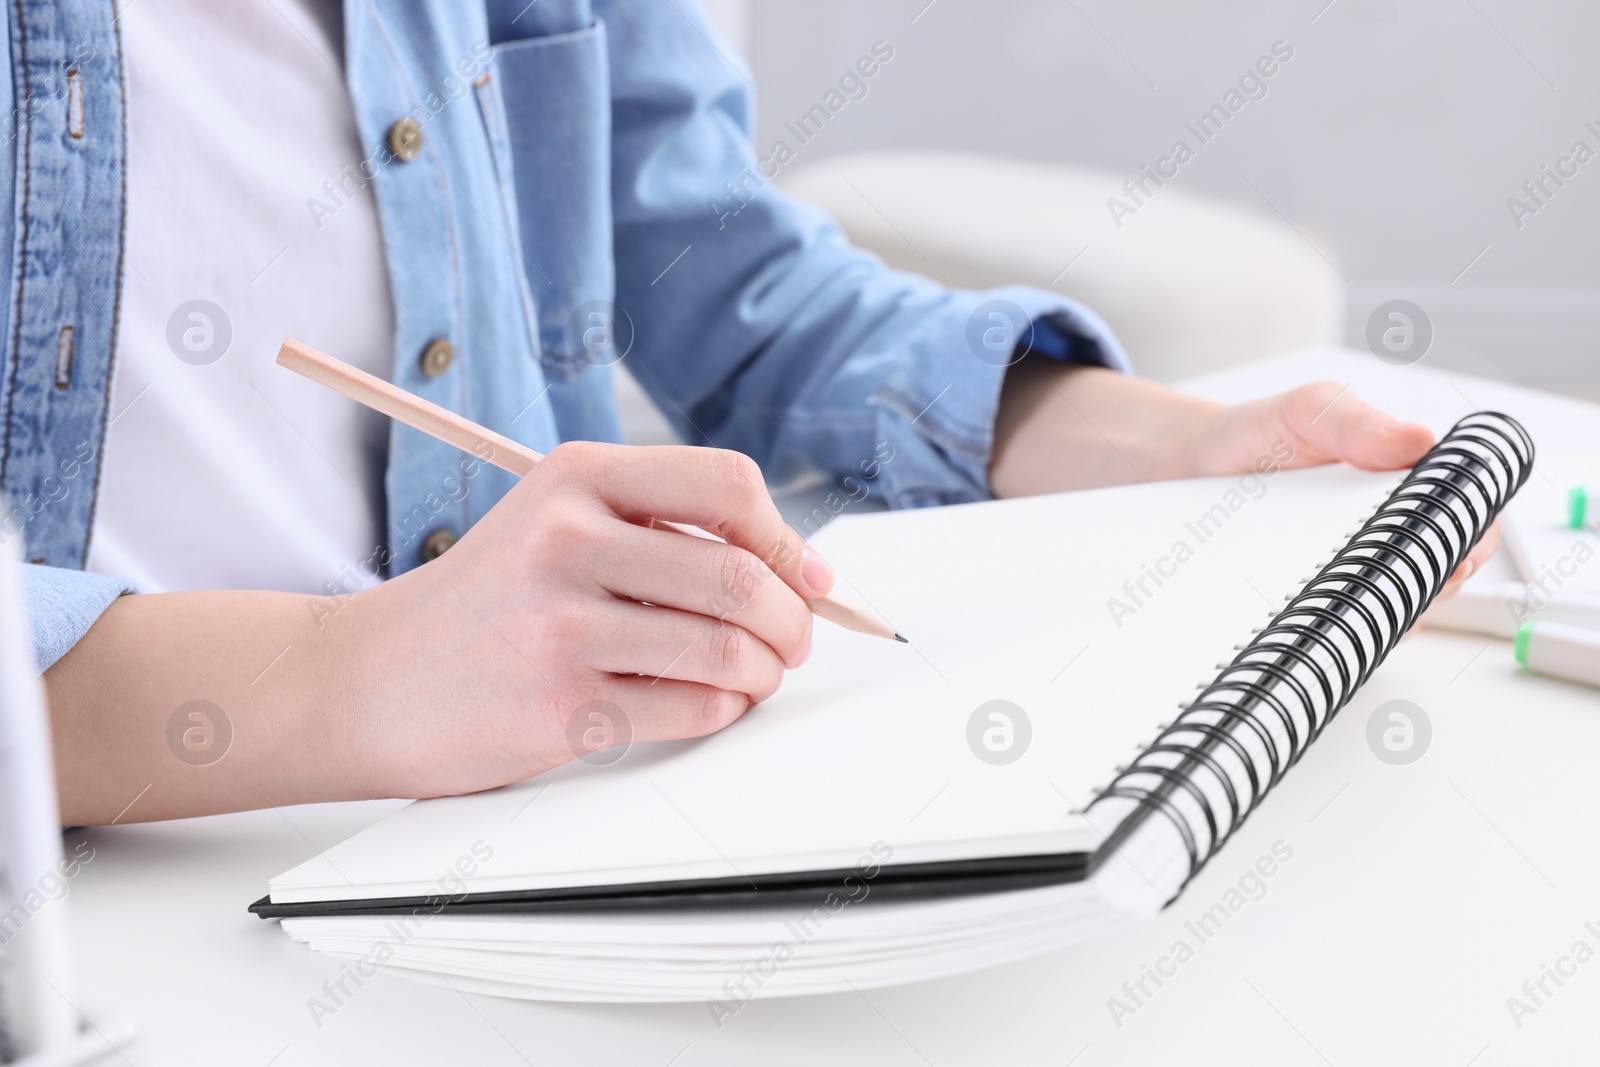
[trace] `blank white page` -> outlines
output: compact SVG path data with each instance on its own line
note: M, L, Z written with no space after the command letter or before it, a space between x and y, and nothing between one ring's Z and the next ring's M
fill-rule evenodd
M475 846L493 855L464 880L469 891L482 892L853 867L874 848L892 863L1091 850L1109 828L1075 813L1233 651L1376 508L1401 475L1325 469L1134 486L928 510L841 516L814 540L840 574L839 592L875 607L911 640L909 646L858 635L817 620L814 655L773 698L718 735L693 741L635 747L611 767L572 764L527 782L478 795L417 802L271 882L274 902L460 892L441 877ZM1001 766L983 761L968 744L968 721L979 706L995 699L1017 704L1031 723L1031 740L1018 760Z

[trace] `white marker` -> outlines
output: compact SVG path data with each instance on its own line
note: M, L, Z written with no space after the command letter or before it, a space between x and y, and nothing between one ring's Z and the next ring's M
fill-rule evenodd
M1591 495L1590 488L1583 486L1576 486L1569 489L1568 500L1568 526L1572 529L1582 529L1586 527L1589 517L1589 506Z
M1485 582L1481 580L1466 582L1453 596L1437 600L1423 616L1422 622L1429 627L1469 632L1510 639L1514 638L1523 624L1532 619L1576 625L1600 631L1600 593L1571 588L1559 590L1555 597L1544 603L1535 586L1519 582Z
M1523 625L1518 631L1515 642L1516 660L1525 668L1533 672L1600 687L1600 630L1535 619Z

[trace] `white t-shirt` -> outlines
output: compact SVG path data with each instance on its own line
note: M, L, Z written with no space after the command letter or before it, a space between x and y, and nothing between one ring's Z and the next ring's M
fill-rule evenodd
M127 220L119 352L89 569L131 579L145 592L207 588L257 588L319 593L353 572L383 538L388 420L274 364L279 344L290 335L387 379L392 365L393 315L379 226L370 186L317 227L306 202L363 155L343 74L342 6L337 0L145 0L124 7L121 19L127 87Z

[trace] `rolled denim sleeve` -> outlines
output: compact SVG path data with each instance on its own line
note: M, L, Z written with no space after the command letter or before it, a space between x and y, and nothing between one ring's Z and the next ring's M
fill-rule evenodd
M788 153L774 145L757 152L750 140L752 99L747 75L694 9L685 5L633 5L596 0L595 9L608 23L612 96L612 200L617 271L616 304L633 321L635 341L627 364L687 439L746 452L759 461L772 483L853 475L889 505L899 507L971 501L991 496L987 473L1005 369L1024 347L1057 358L1127 370L1127 359L1107 325L1091 311L1056 294L1023 286L978 293L948 288L918 275L889 269L876 257L852 246L826 214L784 196L772 178L809 150L789 133ZM892 203L873 205L893 220Z
M97 619L120 595L137 591L121 579L94 573L24 563L22 570L28 613L32 628L36 660L41 671L48 669L82 638Z

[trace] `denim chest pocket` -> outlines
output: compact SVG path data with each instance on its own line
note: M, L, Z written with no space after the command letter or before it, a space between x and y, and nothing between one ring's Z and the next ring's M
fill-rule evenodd
M616 362L619 329L613 304L615 281L611 204L610 81L604 22L579 31L496 44L493 82L480 82L478 97L505 186L510 187L544 374L552 381L571 379L590 367Z

